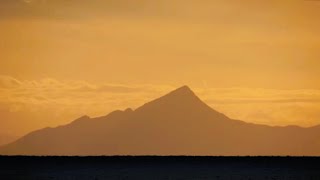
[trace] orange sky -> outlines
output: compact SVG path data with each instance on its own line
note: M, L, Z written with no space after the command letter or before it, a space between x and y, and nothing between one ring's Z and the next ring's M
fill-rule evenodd
M320 3L316 1L293 0L263 1L220 1L144 0L133 1L125 0L112 1L94 0L90 1L78 0L5 0L0 2L0 116L0 132L9 134L20 135L39 128L64 124L84 114L92 116L104 115L115 109L134 108L179 86L188 85L209 105L233 118L270 125L287 125L292 124L306 126L320 124L320 34Z

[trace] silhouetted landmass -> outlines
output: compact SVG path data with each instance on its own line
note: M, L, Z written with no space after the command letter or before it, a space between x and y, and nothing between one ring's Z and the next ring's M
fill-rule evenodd
M67 125L54 128L46 128L31 133L11 144L0 148L0 154L11 155L207 155L218 156L222 155L227 156L239 155L243 156L250 155L262 155L266 156L275 155L280 155L284 156L288 155L297 156L305 155L310 156L320 156L320 126L308 128L303 128L295 126L281 127L275 127L246 123L242 121L230 119L225 115L214 110L203 102L186 86L184 86L160 98L145 104L135 110L129 109L122 111L115 111L106 116L95 118L84 116Z
M25 180L34 179L64 179L68 180L75 179L79 180L118 179L136 179L140 180L145 179L185 179L189 180L194 179L199 180L203 179L220 180L234 180L238 179L243 180L320 180L320 158L312 157L218 157L166 156L142 156L138 157L132 156L102 157L25 157L23 156L9 157L4 156L0 158L1 165L0 172L0 179L17 180L21 179Z
M18 139L18 137L16 136L2 133L1 135L0 133L0 146L3 145L5 145L14 141Z

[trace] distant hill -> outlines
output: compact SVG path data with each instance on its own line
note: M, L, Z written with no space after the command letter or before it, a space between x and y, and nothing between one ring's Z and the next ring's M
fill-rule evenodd
M47 128L35 131L10 144L0 148L0 154L11 155L255 155L320 155L320 126L308 128L303 128L295 126L281 127L274 127L263 125L252 124L237 120L230 119L225 115L214 110L199 99L186 85L164 96L145 104L135 110L129 109L122 111L114 111L106 116L95 118L84 116L67 125L61 126L54 128Z
M3 145L10 143L18 139L18 137L16 136L2 133L0 135L0 146Z

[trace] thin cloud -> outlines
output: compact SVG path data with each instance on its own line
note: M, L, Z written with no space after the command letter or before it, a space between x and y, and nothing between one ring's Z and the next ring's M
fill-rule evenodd
M21 82L14 78L9 76L0 75L0 88L5 88L3 89L9 88L13 88L17 87L21 85Z
M223 100L207 100L206 102L214 104L240 104L257 103L320 103L320 99L276 99L272 100L268 99L235 99L229 100L231 99L227 99Z

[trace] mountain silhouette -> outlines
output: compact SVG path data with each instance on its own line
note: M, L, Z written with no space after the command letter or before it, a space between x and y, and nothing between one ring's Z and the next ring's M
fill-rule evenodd
M12 143L0 148L0 154L7 155L227 155L304 155L308 156L315 155L320 155L320 126L305 128L295 126L277 127L253 124L231 119L221 113L214 110L199 99L189 87L184 86L175 90L164 96L143 105L135 110L129 109L122 111L119 110L112 112L106 116L94 118L83 116L69 124L53 128L47 128L32 132Z
M3 145L7 144L14 141L14 140L18 139L18 137L14 135L4 133L0 133L0 146Z

